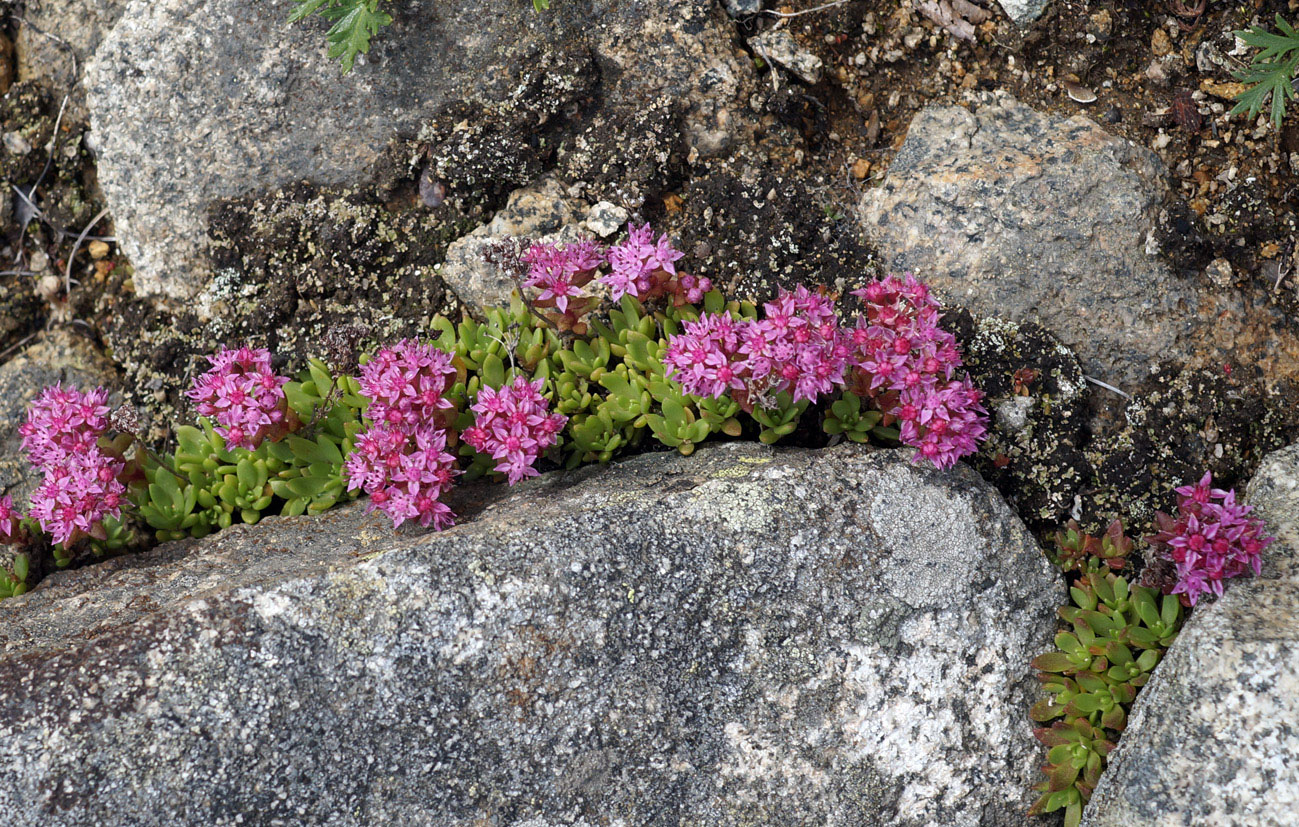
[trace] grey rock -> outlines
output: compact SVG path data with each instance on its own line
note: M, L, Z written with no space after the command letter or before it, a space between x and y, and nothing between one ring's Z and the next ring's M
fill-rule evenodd
M1049 646L1063 589L1058 576L1002 500L967 467L942 472L911 465L908 453L843 446L818 452L735 444L705 447L691 457L649 454L610 467L547 475L512 490L459 488L462 524L439 535L400 533L353 505L317 518L276 519L47 579L29 595L0 603L0 804L12 825L226 825L238 822L351 825L500 824L918 825L1021 826L1039 756L1024 711L1037 691L1027 660Z
M84 66L100 43L120 18L127 6L127 0L28 0L25 4L15 39L15 47L19 80L34 80L53 90L69 93L69 117L83 122L86 116L84 94L79 87Z
M783 67L791 72L806 83L814 85L820 81L823 70L823 63L820 57L799 44L787 29L774 29L760 35L750 38L748 43L758 54Z
M724 0L724 5L728 13L731 17L738 18L759 13L762 9L764 0Z
M998 0L999 4L1009 17L1020 27L1027 27L1041 15L1049 4L1050 0Z
M449 245L445 260L438 273L463 304L479 312L508 304L510 295L516 286L515 279L484 259L484 253L489 246L504 239L517 238L548 242L569 243L588 237L577 226L589 212L589 206L579 199L568 197L566 188L555 179L544 179L536 184L515 191L509 195L506 206L497 212L491 221Z
M1299 732L1293 723L1299 718L1299 444L1268 455L1248 487L1247 498L1279 538L1267 551L1261 578L1233 581L1222 598L1195 611L1136 702L1124 734L1083 815L1086 827L1138 827L1179 824L1249 827L1293 825L1299 805Z
M118 387L118 377L110 361L86 339L67 329L55 329L41 334L15 357L0 365L0 494L12 494L16 503L23 504L40 479L23 454L18 427L25 421L27 404L48 385L58 382L84 389L102 385L113 391Z
M288 25L291 0L275 0L253 14L238 0L133 0L85 71L100 181L124 248L136 269L135 284L142 293L189 298L211 272L205 252L206 209L215 201L306 179L321 184L361 183L389 141L416 134L421 124L454 104L501 102L545 53L592 54L607 101L638 101L667 95L682 106L685 142L705 154L717 152L740 122L728 113L746 99L750 72L736 60L726 15L709 0L636 0L612 5L598 0L574 0L537 14L528 3L484 4L475 0L449 0L404 6L361 66L345 77L326 56L325 22Z
M1246 491L1247 500L1267 522L1278 541L1269 548L1264 558L1261 576L1265 579L1299 581L1299 443L1268 454L1260 464Z
M891 269L913 272L928 281L945 300L967 306L981 314L1040 321L1073 349L1089 374L1114 383L1135 382L1147 374L1151 363L1177 352L1183 335L1196 319L1195 293L1156 257L1146 252L1146 241L1153 235L1166 189L1161 163L1150 151L1110 135L1085 117L1064 118L1042 113L1004 97L972 111L956 106L929 106L916 115L881 187L867 191L860 204L859 217Z

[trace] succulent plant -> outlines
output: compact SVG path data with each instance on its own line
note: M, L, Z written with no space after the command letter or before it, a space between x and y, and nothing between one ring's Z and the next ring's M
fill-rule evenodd
M324 364L314 359L296 380L285 385L285 394L291 408L305 427L279 442L264 442L255 450L229 449L210 421L201 417L198 426L181 426L176 429L177 448L168 467L151 458L144 464L144 483L134 487L132 496L141 516L161 541L203 536L237 522L256 523L266 513L292 515L321 512L340 501L354 498L347 491L342 464L357 430L365 403L352 377L334 378Z
M1083 533L1073 521L1056 536L1056 563L1076 577L1069 590L1072 605L1060 608L1059 617L1068 625L1055 636L1055 650L1035 657L1032 664L1047 695L1030 710L1032 720L1052 725L1034 732L1049 749L1043 771L1048 778L1036 788L1042 793L1030 813L1064 810L1066 827L1075 827L1120 732L1126 727L1128 710L1168 646L1174 641L1182 620L1182 607L1177 597L1132 583L1121 573L1134 546L1116 519L1101 539Z
M1114 519L1100 538L1082 532L1077 522L1071 519L1066 525L1065 531L1056 533L1055 540L1057 551L1053 561L1065 572L1093 570L1103 566L1113 571L1121 571L1127 566L1129 557L1133 549L1133 541L1125 536L1122 520Z
M880 423L883 418L883 412L876 410L863 410L861 397L849 391L844 391L839 399L831 404L823 422L823 430L830 435L842 435L850 441L861 443L869 442L872 436L897 438L897 430L880 427Z
M1048 778L1035 788L1043 793L1030 810L1029 815L1065 810L1065 827L1078 827L1083 808L1103 770L1107 756L1117 745L1105 737L1104 731L1080 717L1035 730L1035 737L1048 748L1047 764L1044 770Z
M714 434L741 435L741 413L754 420L763 443L773 443L794 432L807 410L821 398L833 403L824 418L827 431L857 441L899 439L898 416L879 412L880 395L859 396L841 389L851 348L873 342L873 328L842 329L830 293L801 286L764 306L762 320L754 303L727 302L708 279L676 270L682 254L643 225L608 252L588 241L566 246L505 244L488 261L512 273L520 287L507 306L456 322L437 316L429 325L433 341L408 339L357 360L355 344L365 331L355 326L326 332L319 344L337 369L315 358L294 379L276 372L270 351L249 346L221 348L187 394L201 415L195 424L176 427L173 453L158 457L140 439L136 412L125 407L109 412L106 389L47 388L24 426L24 447L37 465L54 467L33 524L52 536L54 565L68 566L86 550L101 556L135 544L135 530L147 525L159 541L202 537L238 522L254 524L267 515L316 514L364 492L398 524L409 518L446 528L455 516L437 499L457 476L505 475L511 483L536 474L540 458L568 466L603 461L642 444L647 434L686 455ZM749 352L745 385L716 365L717 377L702 385L690 368L713 363L684 346L714 324L737 355ZM957 358L954 342L943 341L933 328L921 344L932 345L936 373ZM935 388L947 406L978 402L974 390ZM6 501L0 514L0 542L14 542L15 510ZM923 300L923 287L910 278L883 292ZM26 572L11 571L0 582L0 597L25 587ZM876 302L875 323L912 317ZM53 509L76 489L79 509ZM942 420L974 445L965 422ZM940 468L955 461L957 453L928 456ZM936 321L936 305L924 305L926 324ZM761 334L740 345L739 330ZM600 289L608 289L616 301L601 304ZM26 545L23 550L44 552L50 545Z
M27 553L20 552L14 556L9 566L0 566L0 599L21 595L27 591L27 577L29 573L30 559Z

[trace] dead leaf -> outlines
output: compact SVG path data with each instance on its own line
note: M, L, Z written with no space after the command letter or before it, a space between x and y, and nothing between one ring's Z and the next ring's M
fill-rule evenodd
M989 11L967 0L924 0L916 8L926 17L943 28L956 38L975 42L975 26L989 20L992 16Z

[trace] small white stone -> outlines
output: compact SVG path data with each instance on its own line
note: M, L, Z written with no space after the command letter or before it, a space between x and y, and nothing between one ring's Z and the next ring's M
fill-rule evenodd
M585 220L587 228L600 237L607 238L620 230L628 222L629 214L627 210L608 201L599 201L588 212Z
M19 131L11 131L3 134L3 143L7 151L11 154L17 156L25 156L33 149L31 144Z

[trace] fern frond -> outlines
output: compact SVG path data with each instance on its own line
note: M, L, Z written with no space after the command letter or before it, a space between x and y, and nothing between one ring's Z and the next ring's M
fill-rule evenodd
M298 22L313 14L333 23L326 36L329 46L328 57L340 60L344 75L351 71L358 55L368 53L371 39L378 34L381 28L392 23L392 17L380 9L381 0L295 0L298 5L289 17L290 22Z
M1260 49L1248 67L1233 72L1234 77L1249 87L1235 97L1236 103L1230 114L1244 113L1250 118L1255 117L1271 101L1270 117L1278 130L1285 115L1285 103L1297 96L1292 82L1299 65L1299 33L1277 13L1275 22L1280 35L1259 26L1253 26L1249 30L1234 33L1247 45Z

